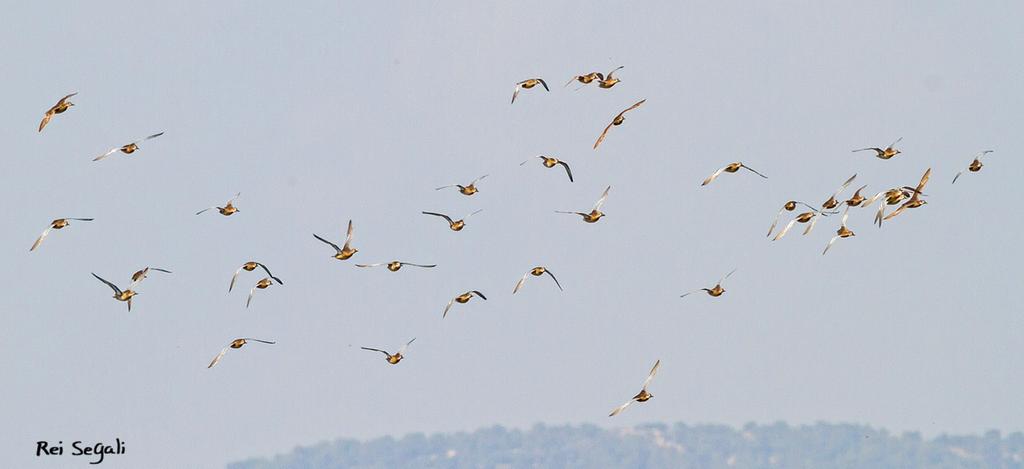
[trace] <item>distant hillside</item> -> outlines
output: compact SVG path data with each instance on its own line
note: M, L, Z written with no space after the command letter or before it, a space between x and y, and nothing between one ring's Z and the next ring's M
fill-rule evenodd
M272 460L255 459L229 464L228 469L422 468L730 468L894 468L1024 468L1024 435L1016 432L1004 438L994 430L982 436L943 436L924 441L916 432L897 436L865 426L821 423L811 426L792 427L781 423L765 426L750 424L741 429L712 425L688 426L680 423L673 425L654 424L628 429L606 430L590 425L577 427L536 425L528 431L508 430L499 426L468 433L431 435L413 434L397 439L386 437L365 442L344 440L297 448L289 454L276 456Z

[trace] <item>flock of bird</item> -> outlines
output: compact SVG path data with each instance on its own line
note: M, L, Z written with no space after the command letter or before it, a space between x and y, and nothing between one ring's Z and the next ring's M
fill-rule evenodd
M880 191L871 196L863 195L866 185L860 187L847 199L841 201L840 196L856 180L856 173L846 180L818 206L794 199L784 203L771 224L767 235L774 241L780 240L798 223L807 225L802 234L808 235L821 219L842 214L834 236L829 241L821 254L826 254L837 241L856 236L847 224L851 210L857 208L868 208L878 203L873 223L881 227L883 222L926 204L924 191L932 172L928 167L915 185L898 186ZM240 274L260 270L266 274L251 287L246 304L248 308L256 292L284 282L272 274L268 266L256 261L247 261L237 268L230 280L228 292L233 291ZM123 289L94 273L95 278L114 291L113 299L126 303L129 312L139 284L152 272L172 273L164 268L146 267L131 275L128 287ZM359 252L352 244L354 233L353 222L349 219L345 240L341 246L315 233L315 239L330 246L334 251L331 257L340 261L349 260ZM574 76L565 84L580 83L582 87L595 82L600 89L611 89L621 80L613 75L624 67L620 66L606 74L595 72ZM585 223L593 224L601 220L604 214L601 210L612 189L608 186L589 211L555 211L559 213L580 216ZM635 402L646 402L654 396L647 389L661 366L658 359L637 394L608 414L613 417ZM52 230L61 230L76 222L91 222L94 218L66 217L53 220L32 244L30 251L36 251ZM724 174L736 174L742 169L766 179L766 175L740 162L732 162L716 170L701 182L700 186L707 186ZM119 152L130 156L141 149L139 144L162 136L165 132L159 132L110 149L92 160L98 161ZM70 93L46 111L38 129L40 133L58 115L65 113L75 104L69 100L78 93ZM623 124L626 114L642 106L647 100L642 99L614 116L611 121L600 133L593 145L595 151L605 139L612 128ZM360 268L386 267L390 272L398 272L402 267L433 268L437 265L394 260L382 262L354 265ZM252 338L236 338L221 350L209 364L208 368L216 366L230 349L239 349L250 342L274 345L275 341ZM537 266L524 273L513 289L513 295L520 290L530 276L549 276L560 292L563 286L547 267ZM466 225L466 220L482 210L477 210L458 219L443 213L423 211L422 214L443 219L452 231L461 231ZM855 152L873 151L878 159L889 160L902 153L896 146L903 138L899 138L884 148L870 147L851 150ZM520 165L539 159L545 168L563 167L570 183L574 181L569 163L552 156L541 155L524 161ZM467 303L474 298L488 299L481 291L471 290L453 297L444 308L441 315L444 319L454 305ZM511 102L515 103L521 92L540 86L549 93L549 85L541 78L530 78L516 83ZM452 184L436 188L440 190L455 188L464 196L472 196L480 191L478 185L488 175L483 175L466 184ZM722 276L711 288L699 288L680 295L684 297L701 291L714 298L722 297L726 290L721 286L737 269ZM197 211L196 216L214 209L225 218L240 212L235 204L241 194L237 193L222 206L214 206ZM360 347L364 350L383 353L387 362L393 366L402 360L415 337L393 354L379 348ZM986 150L977 154L968 166L952 177L953 184L966 172L979 172L983 166L981 159L993 151ZM794 216L776 233L779 222L787 212L795 212L799 206L807 209ZM896 207L887 214L886 207Z

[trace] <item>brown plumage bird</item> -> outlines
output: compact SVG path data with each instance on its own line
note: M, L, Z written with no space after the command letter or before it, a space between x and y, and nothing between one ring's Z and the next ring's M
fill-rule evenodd
M454 187L458 188L460 193L467 196L471 196L477 193L478 189L476 185L479 181L489 176L485 174L473 180L470 184L466 185L456 184L452 184L436 188L435 190L441 190L447 188Z
M568 211L554 211L557 213L571 214L580 215L586 223L595 223L606 215L600 210L608 196L611 186L608 186L589 213Z
M797 223L806 223L810 222L802 234L806 235L809 234L813 229L819 218L825 215L824 213L812 208L811 211L800 213L785 226L771 241L776 241L784 237L793 226Z
M517 83L512 98L511 103L514 103L521 89L530 89L534 87L538 84L542 85L546 91L550 91L543 79L539 78L529 78L531 79L524 80Z
M274 276L264 264L256 261L248 261L236 270L232 277L229 287L229 292L231 292L238 276L243 270L249 272L253 271L258 267L263 269L269 278L282 285L284 284L278 277Z
M312 235L317 239L329 245L334 248L336 252L332 257L338 260L346 260L352 257L359 250L350 247L353 236L353 227L352 220L349 220L346 240L343 246L339 248L336 244L321 237L315 234Z
M725 289L721 286L723 282L731 276L737 269L733 269L733 270L720 279L713 288L702 288L685 293L679 297L685 297L691 294L703 291L707 293L712 297L718 297L725 293Z
M876 152L876 157L885 160L891 159L893 157L901 153L901 151L894 148L894 145L900 142L903 137L900 137L891 144L884 149L879 148L875 147L869 147L853 150L853 152L857 152L870 150Z
M71 225L70 221L93 221L93 218L60 218L52 221L48 227L41 234L35 241L31 247L30 252L35 250L43 241L47 237L51 230L55 229L59 230Z
M598 146L602 143L609 131L612 127L621 125L624 121L626 113L639 107L645 103L646 99L643 99L617 114L609 124L604 129L593 145L593 149L596 150Z
M79 93L75 92L67 95L60 99L56 104L46 111L38 128L38 132L41 132L48 124L55 115L64 113L66 111L75 104L67 100Z
M217 209L220 214L225 216L229 216L240 211L234 205L235 200L240 197L240 192L233 197L222 207L217 206L209 207L200 211L196 212L196 215L199 215L209 210L213 209Z
M439 213L433 212L429 212L425 211L421 212L423 214L435 216L443 218L449 223L449 226L452 231L461 231L466 225L465 220L471 216L476 214L482 211L482 208L467 215L461 219L454 220L447 215Z
M972 172L977 172L981 170L983 166L981 158L989 153L993 153L993 150L985 150L977 154L966 170ZM955 183L958 178L963 174L964 170L960 170L953 179L952 183Z
M836 208L840 203L836 198L847 188L849 184L853 182L857 176L857 174L855 174L848 179L831 195L829 199L822 203L822 210L830 210Z
M222 350L211 362L208 366L208 369L216 365L226 353L230 349L239 349L250 341L268 344L274 344L277 342L251 338L239 338L233 340L229 345L222 349Z
M770 237L776 226L778 221L783 213L787 211L791 212L794 211L798 204L803 205L812 210L816 210L807 203L794 200L789 200L791 201L787 201L779 211L776 217L770 227L769 231L767 235Z
M165 269L152 267L147 267L135 272L131 277L133 284L134 285L139 283L147 277L150 271L157 271L165 273L173 273L170 271Z
M399 363L404 357L407 349L416 339L414 338L401 347L399 351L393 354L391 354L386 351L380 349L365 347L361 347L361 349L371 351L379 352L383 353L386 357L386 361L390 364L394 365Z
M453 305L453 304L457 303L464 304L468 302L471 298L475 296L479 297L484 300L488 300L480 291L473 290L459 295L450 300L447 305L444 309L443 313L442 318L446 317L447 313Z
M560 291L563 290L559 282L552 272L545 267L541 266L537 266L523 274L522 278L518 281L514 288L513 293L514 294L520 290L525 283L526 279L531 275L535 276L539 276L546 274L550 276L556 284Z
M407 265L412 266L424 268L432 268L436 267L436 264L425 265L406 262L400 261L391 261L391 262L368 264L356 264L357 267L366 268L371 267L386 266L389 271L395 272L399 271L402 267Z
M258 281L251 290L247 300L246 307L247 308L249 307L254 294L257 289L265 289L272 285L273 281L269 278L264 278Z
M604 75L599 72L593 72L583 75L579 75L575 76L567 82L565 86L567 86L574 81L578 81L584 85L589 84L595 80L604 80Z
M144 137L130 143L110 149L105 153L93 159L93 161L98 161L118 151L122 152L124 154L128 155L133 153L140 149L139 143L158 137L164 134L164 131L159 133Z
M598 84L599 88L606 89L612 88L616 84L620 82L620 80L613 76L615 72L625 67L623 66L619 66L607 74L599 80Z
M850 207L848 206L841 220L841 225L837 231L835 236L833 236L822 253L822 255L826 254L833 244L838 240L855 236L855 233L846 226L849 214L848 212Z
M620 406L612 410L609 416L614 416L619 414L634 402L645 402L653 398L653 394L647 391L648 386L656 374L660 366L660 360L657 360L643 384L641 391L628 401Z
M931 168L928 168L921 178L910 199L890 214L885 216L883 220L888 220L897 216L905 211L905 210L920 207L928 202L921 198L923 189L930 178Z
M768 178L765 175L740 162L733 162L724 167L719 169L706 178L701 184L701 186L705 186L711 183L723 173L735 173L741 169L746 169L764 178Z
M569 165L565 162L554 157L550 157L542 155L535 157L542 160L542 164L547 168L552 168L557 165L561 165L565 170L570 181L573 182L573 177ZM522 162L520 166L524 165L528 162L534 159L529 159Z
M92 273L93 276L111 288L114 292L113 298L119 301L126 302L128 310L130 313L132 304L132 298L138 294L137 292L133 290L137 282L133 282L128 289L122 290L112 283L100 277L94 273Z

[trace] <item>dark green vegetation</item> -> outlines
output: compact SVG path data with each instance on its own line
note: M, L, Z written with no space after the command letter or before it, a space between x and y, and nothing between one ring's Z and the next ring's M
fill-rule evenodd
M1024 435L1016 433L1003 437L995 430L980 436L942 436L924 441L918 433L893 434L866 426L822 423L811 426L792 427L782 423L767 426L750 424L740 429L714 425L688 426L680 423L675 425L653 424L630 429L605 430L591 425L577 427L536 425L528 431L508 430L499 426L468 433L431 435L413 434L397 439L386 437L364 442L344 440L297 448L289 454L277 456L270 460L256 459L230 464L228 469L316 468L674 468L1024 468Z

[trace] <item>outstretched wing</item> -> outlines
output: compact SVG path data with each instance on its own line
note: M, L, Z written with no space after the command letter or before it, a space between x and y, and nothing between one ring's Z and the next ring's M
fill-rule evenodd
M335 244L319 236L314 233L313 236L317 239L333 247L336 251L337 252L341 252L341 249Z
M283 281L281 281L278 277L274 276L264 264L260 263L257 264L266 272L269 277L278 283L278 284L283 285Z
M713 173L702 182L701 186L705 186L709 184L715 180L727 167L722 167Z
M246 303L246 308L248 308L249 307L255 291L256 291L257 287L255 285L251 290Z
M639 101L621 112L620 115L624 114L639 107L646 102L646 99L641 99L643 100Z
M434 216L441 217L448 221L449 225L453 223L452 219L448 216L444 214L433 212L429 212L423 211L422 214L432 215Z
M481 292L474 290L470 292L481 298L484 300L487 300L486 296L484 296Z
M110 287L111 288L112 288L117 295L121 295L123 293L122 292L117 286L93 273L92 274L93 276Z
M402 265L406 265L419 267L424 268L432 268L436 267L436 264L432 264L428 265L411 263L405 262L401 262Z
M596 141L593 147L596 151L597 148L602 142L613 125L613 123L609 123L604 129Z
M609 415L610 417L618 415L620 413L625 410L628 406L634 402L632 398L630 400L618 407L612 410L610 414Z
M408 347L417 339L415 338L411 339L411 340L401 347L398 353L403 355L404 356Z
M656 361L656 362L652 368L648 376L644 382L642 388L644 390L646 390L648 386L656 374L660 367L660 359Z
M227 352L229 349L229 347L224 347L221 351L211 362L208 366L208 368L211 368L216 365Z
M567 163L563 161L559 161L558 164L564 167L565 170L570 181L571 182L573 182L573 178L570 167Z
M551 271L545 268L545 273L546 273L553 279L560 291L564 291L556 277L555 277Z
M529 270L528 272L524 274L520 280L517 283L514 288L513 293L514 295L522 287L530 274Z
M357 267L367 268L368 267L376 267L381 266L387 264L385 263L375 263L373 264L356 264Z
M391 356L390 353L386 352L386 351L374 348L363 347L359 347L364 350L380 352L384 354L389 357Z
M48 235L52 228L52 226L46 228L36 240L30 249L30 252L35 250L43 241Z
M600 210L607 198L609 194L611 187L612 186L608 186L603 193L596 203L593 208L593 210Z
M454 303L454 298L448 302L448 303L444 309L443 313L442 318L445 318L447 313L450 309Z
M822 255L825 255L831 247L840 237L841 236L835 235L837 236L833 236L822 253Z
M537 81L539 81L545 89L546 91L550 91L550 89L548 87L548 86L544 80L540 78L537 78Z
M795 218L794 220L790 220L788 224L773 238L773 241L776 241L780 239L785 236L788 232L794 225L796 222Z
M344 244L344 249L350 249L350 244L354 237L354 233L353 224L351 218L348 223L347 233L346 236L346 240Z
M738 268L735 268L719 280L718 284L720 285L725 280L729 278L737 269Z
M516 99L519 93L521 85L517 83L510 104L514 104L514 102Z
M98 161L105 158L119 150L122 147L114 147L105 153L98 156L91 161Z
M833 198L838 197L839 194L848 187L848 186L857 176L856 172L853 176L852 176L842 184L840 188L839 187L832 196Z
M231 281L229 285L229 292L231 292L236 282L237 277L243 269L243 267L239 267L233 275Z
M767 179L767 176L755 170L744 164L741 164L741 168L742 167L762 177Z

